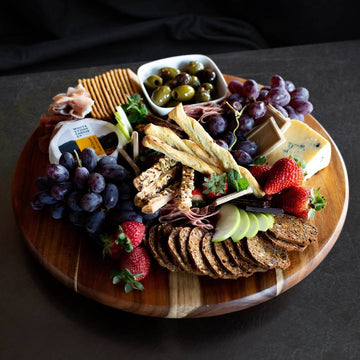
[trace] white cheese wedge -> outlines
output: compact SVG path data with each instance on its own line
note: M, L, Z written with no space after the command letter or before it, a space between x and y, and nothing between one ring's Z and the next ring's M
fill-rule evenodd
M74 150L81 151L86 147L93 147L99 157L106 155L111 155L117 157L117 153L118 149L121 149L129 142L118 127L109 122L101 120L87 118L79 120L61 122L57 124L52 134L52 137L49 146L49 159L50 163L58 163L62 153L66 151L73 153Z
M322 136L306 124L297 120L291 120L291 126L284 132L285 142L279 146L266 157L269 164L272 165L279 159L283 157L287 157L291 156L305 163L306 179L307 179L328 165L331 157L331 144Z

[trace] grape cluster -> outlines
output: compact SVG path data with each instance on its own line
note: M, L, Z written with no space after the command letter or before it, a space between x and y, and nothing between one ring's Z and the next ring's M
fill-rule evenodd
M116 158L112 156L105 156L99 159L93 148L85 148L78 157L64 151L59 160L59 164L49 164L46 170L47 176L37 177L35 185L39 191L32 196L30 204L34 210L40 210L46 208L50 209L51 216L55 219L68 218L72 224L85 230L88 235L95 237L105 230L109 232L123 222L132 220L140 222L149 219L136 211L131 200L135 193L135 189L132 185L132 175L129 169L119 164ZM155 213L153 217L159 215Z
M266 105L270 104L274 107L286 117L297 120L304 121L304 115L312 113L313 106L309 100L309 93L307 89L303 87L296 88L292 81L284 80L280 75L273 75L270 80L270 86L264 86L260 89L256 81L251 79L247 80L243 83L237 80L233 80L229 83L228 87L230 94L222 105L224 112L222 115L213 115L208 117L205 124L206 129L218 145L230 150L238 164L245 166L251 163L257 151L257 146L255 142L246 140L246 136L253 128L257 120L265 116L266 112Z

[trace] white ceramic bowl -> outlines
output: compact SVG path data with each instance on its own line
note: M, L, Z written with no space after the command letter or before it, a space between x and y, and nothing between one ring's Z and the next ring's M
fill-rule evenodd
M217 83L216 85L218 94L218 98L211 101L218 103L225 99L228 93L227 84L221 72L213 60L204 55L198 54L190 54L188 55L184 55L165 58L146 63L139 67L137 74L144 95L151 107L158 115L163 116L167 115L173 108L171 107L161 107L156 105L152 100L144 85L144 81L151 75L158 74L160 69L164 67L171 67L178 68L181 70L185 70L190 61L198 61L204 64L205 68L209 68L216 72L217 78Z

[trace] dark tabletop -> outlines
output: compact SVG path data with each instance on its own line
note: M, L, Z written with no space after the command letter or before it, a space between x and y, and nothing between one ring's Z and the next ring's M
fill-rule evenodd
M92 76L115 67L131 67L135 72L140 64L134 63L0 77L1 165L1 184L0 317L0 359L107 359L111 358L134 359L289 359L293 360L316 359L360 359L360 220L359 164L360 154L359 136L360 108L360 41L352 41L262 50L247 51L210 55L224 73L255 79L261 83L268 83L271 76L277 73L299 85L309 89L315 117L326 129L335 141L347 165L350 187L350 203L346 222L337 242L325 260L303 281L279 297L247 310L212 318L171 320L143 317L108 308L73 292L60 283L43 269L30 254L16 225L11 204L11 184L16 162L28 138L37 126L41 113L46 112L52 96L75 84L78 78Z

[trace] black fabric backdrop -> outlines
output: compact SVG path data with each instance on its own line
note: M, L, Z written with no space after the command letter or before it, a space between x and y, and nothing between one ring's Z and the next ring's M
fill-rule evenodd
M149 1L145 0L124 1L116 0L97 0L93 1L81 0L26 0L8 2L2 5L0 16L0 75L63 68L121 63L129 61L143 61L168 56L187 53L202 53L211 54L223 52L355 39L360 37L360 28L357 23L358 17L356 1L289 1L279 0L267 1L219 0L215 2L187 0L180 1L158 0Z

